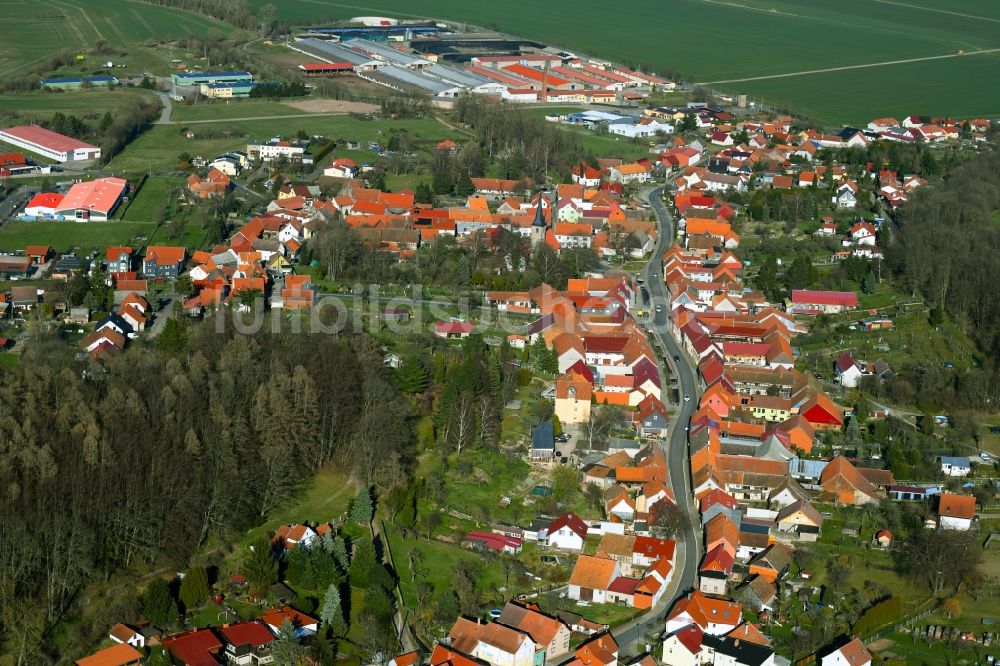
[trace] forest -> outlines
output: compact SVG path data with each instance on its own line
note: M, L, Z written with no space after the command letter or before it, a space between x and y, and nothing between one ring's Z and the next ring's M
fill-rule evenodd
M368 336L340 337L290 334L239 336L202 323L173 333L172 344L155 348L138 343L102 367L78 360L73 351L58 339L41 337L28 344L18 369L0 374L0 578L0 622L6 649L19 664L58 658L58 647L49 638L64 619L73 624L79 613L74 603L90 583L99 583L117 575L181 566L211 537L229 542L291 497L301 483L326 464L340 465L363 484L385 489L404 481L410 464L412 431L408 410L381 363L381 353ZM93 631L106 631L103 617Z
M941 182L918 190L910 203L900 209L896 220L899 228L887 255L888 264L903 286L915 295L920 294L932 305L942 309L971 335L987 355L992 368L1000 358L1000 285L996 278L1000 273L1000 229L994 217L1000 206L1000 151L995 149L979 155L948 173Z

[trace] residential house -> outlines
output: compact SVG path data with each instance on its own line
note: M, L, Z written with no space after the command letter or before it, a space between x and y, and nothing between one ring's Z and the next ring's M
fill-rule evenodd
M320 621L286 605L265 612L258 618L269 627L272 633L276 634L284 622L290 622L298 637L308 636L316 633Z
M526 632L498 623L482 623L459 617L449 633L452 648L494 666L535 666L536 643Z
M593 390L592 383L580 374L560 376L556 381L556 390L554 412L561 424L569 424L588 423L590 419Z
M547 461L552 460L555 456L555 444L553 430L553 423L548 420L542 422L533 428L531 434L531 445L529 457L533 460L540 460Z
M830 498L839 503L850 505L860 505L878 501L882 498L883 494L843 456L837 456L824 467L820 477L820 482L823 496Z
M221 196L225 196L231 186L231 181L228 175L220 170L213 167L207 174L205 178L201 178L196 174L191 174L187 180L187 187L191 193L202 199Z
M727 592L727 583L732 573L735 562L733 555L727 550L723 544L719 544L706 553L699 568L698 581L698 588L701 592L714 595L725 596Z
M105 257L106 261L107 274L122 273L126 273L131 271L132 255L133 251L131 247L125 246L113 246L106 249Z
M770 647L758 644L754 642L731 636L717 637L709 635L703 638L703 647L701 657L704 663L710 663L716 666L773 666L775 662L775 653ZM711 661L704 661L709 657Z
M976 499L974 495L961 495L949 493L940 493L938 500L938 528L965 531L970 530L975 517Z
M109 638L117 643L130 645L136 648L141 648L145 646L145 638L142 633L132 627L119 623L113 626L109 633Z
M583 548L583 541L588 532L588 525L574 513L566 513L552 522L548 530L547 545L556 549L577 552L581 552Z
M640 401L635 417L636 429L641 436L659 438L666 437L668 429L668 417L666 408L661 401L651 395Z
M819 666L870 666L872 663L872 657L860 639L854 639L853 641L821 657L819 661Z
M844 351L837 359L834 365L834 369L837 380L841 385L847 388L856 388L864 374L860 364L855 360L849 351Z
M666 632L672 633L685 626L695 624L706 634L716 636L724 635L735 629L742 621L742 605L731 601L709 597L699 591L689 593L676 602L668 614L666 624Z
M144 656L132 646L126 643L120 643L110 647L100 650L90 656L80 659L75 662L77 666L139 666Z
M469 336L475 327L470 323L453 321L455 322L436 322L434 325L434 333L439 337L447 339L463 339Z
M185 264L186 252L185 247L170 246L148 246L144 257L142 269L145 276L159 280L175 280L181 273Z
M218 631L225 645L224 654L229 664L233 666L263 666L273 662L270 647L275 637L262 622L254 621L245 621L221 627Z
M697 624L689 624L669 634L663 641L661 656L661 661L670 666L696 666L703 663L699 657L702 650L703 632Z
M808 501L800 500L786 506L779 510L775 520L777 525L778 532L793 534L798 540L809 541L817 540L824 520L822 516Z
M507 603L502 610L498 619L500 623L527 633L535 643L537 648L544 650L545 658L544 663L556 664L557 658L569 652L571 631L561 620L542 613L537 606L524 606L514 603Z
M954 477L964 477L971 473L971 464L968 457L948 456L941 456L939 459L942 473L947 476Z
M580 555L575 565L568 583L567 596L571 599L596 603L606 603L608 599L608 589L613 581L621 576L619 564L614 559L584 555Z
M575 652L575 659L569 663L579 666L618 666L619 647L611 633L603 633L584 642Z
M163 638L161 642L162 648L167 651L172 658L174 663L184 666L215 666L219 663L218 658L223 646L217 635L209 628L191 630Z
M315 530L307 525L299 524L278 526L271 543L280 544L284 550L290 550L299 545L310 546L319 536Z

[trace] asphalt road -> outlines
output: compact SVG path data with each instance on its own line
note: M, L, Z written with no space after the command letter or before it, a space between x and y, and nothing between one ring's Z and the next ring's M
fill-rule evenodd
M658 242L643 273L645 287L649 295L648 305L653 306L655 315L647 325L648 333L655 338L668 356L668 360L662 360L661 368L665 376L670 370L678 377L681 397L679 408L671 423L666 452L671 488L680 506L687 509L690 516L689 529L676 537L678 544L678 561L670 585L660 604L636 620L612 631L623 653L638 654L644 651L645 637L649 634L659 634L665 630L665 614L676 599L695 587L698 564L701 558L700 522L690 490L687 436L686 428L698 401L698 387L693 366L689 358L669 332L668 321L670 310L668 297L661 273L661 258L674 239L673 221L661 198L664 189L662 185L648 193L648 200L659 221ZM690 401L682 400L685 393L690 395ZM657 305L661 311L655 311ZM672 360L676 356L679 362Z

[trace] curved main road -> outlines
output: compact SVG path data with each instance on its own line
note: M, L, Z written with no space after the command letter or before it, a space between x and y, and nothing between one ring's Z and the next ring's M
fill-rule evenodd
M689 358L669 331L669 301L662 274L662 256L671 245L674 235L672 219L661 198L666 186L659 186L648 193L648 200L658 220L658 242L643 273L645 286L649 293L649 304L653 309L653 319L646 324L648 331L668 357L664 361L678 378L681 397L679 410L673 418L665 452L669 471L669 482L679 506L689 512L689 525L683 534L675 537L678 542L678 562L668 590L660 604L648 613L612 632L624 652L642 652L645 635L662 633L665 628L665 611L672 605L674 600L696 586L698 564L701 558L700 520L691 496L687 436L687 425L697 405L699 394L694 368ZM683 401L684 393L690 395L690 401ZM663 375L667 374L668 368L663 367Z

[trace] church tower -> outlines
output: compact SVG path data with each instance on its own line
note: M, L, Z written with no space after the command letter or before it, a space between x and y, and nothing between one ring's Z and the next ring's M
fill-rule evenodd
M530 232L531 244L533 248L545 241L545 236L548 229L548 225L546 221L543 205L543 200L545 195L543 191L539 190L538 195L538 201L536 207L535 217Z

